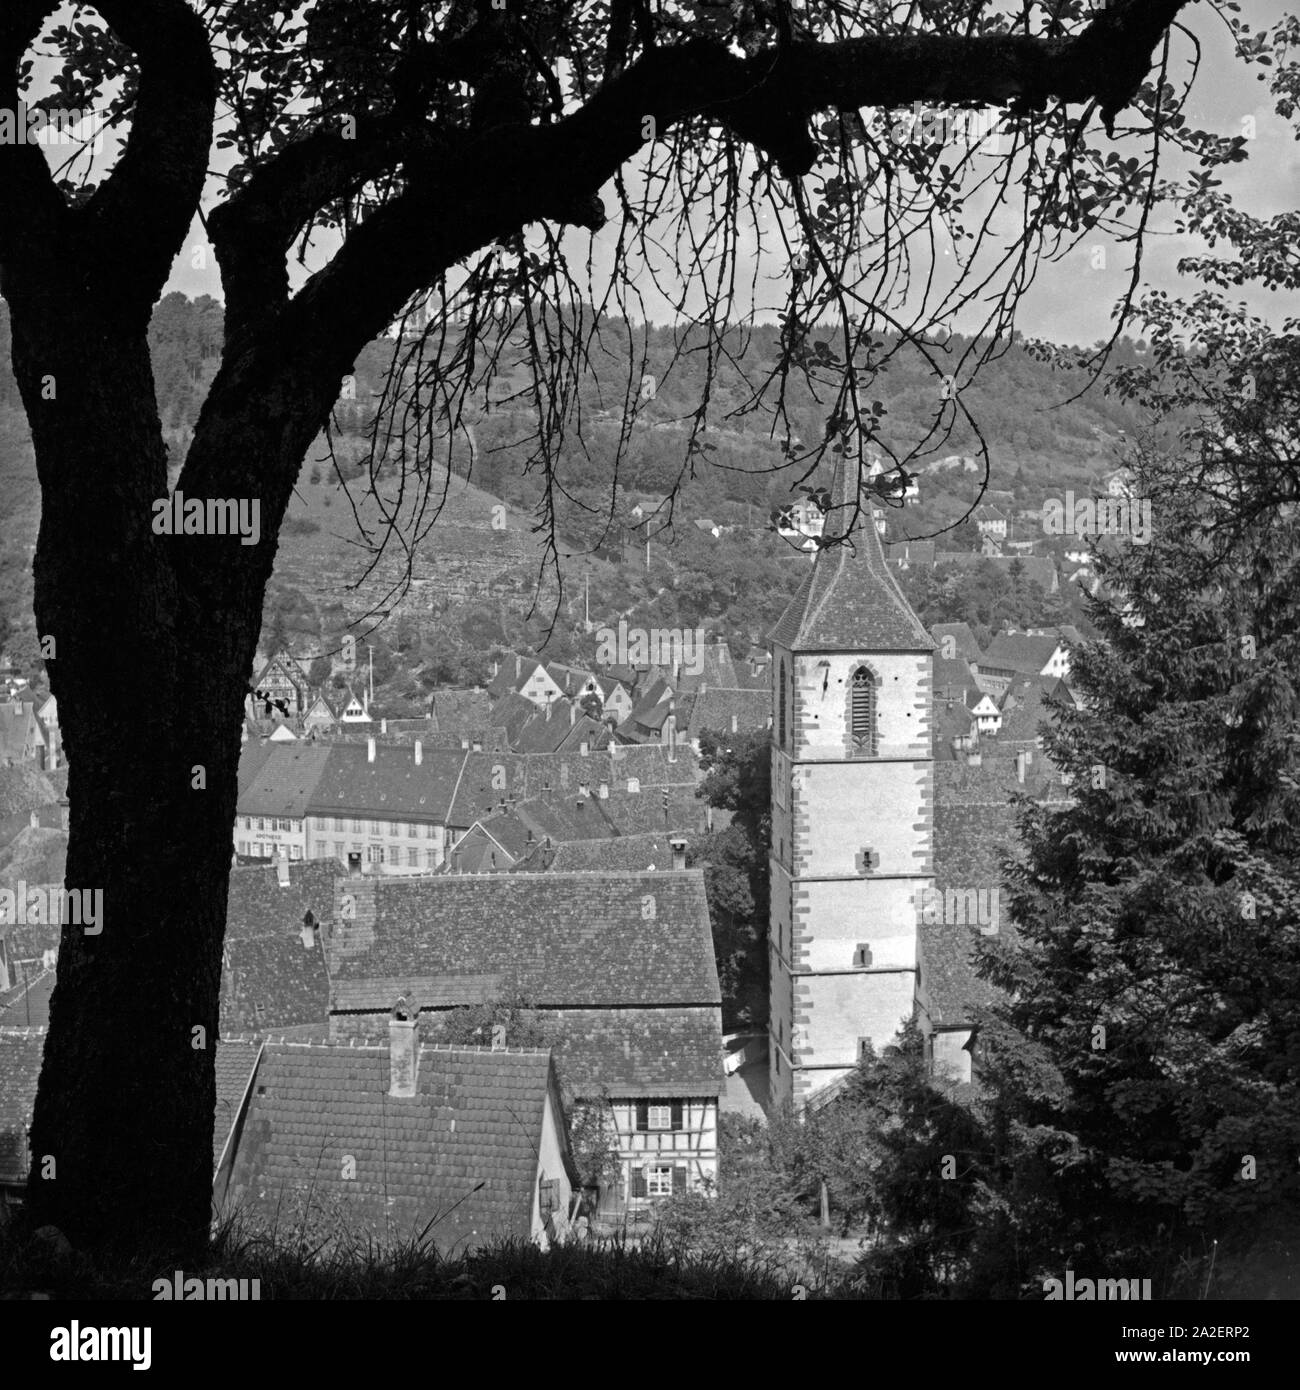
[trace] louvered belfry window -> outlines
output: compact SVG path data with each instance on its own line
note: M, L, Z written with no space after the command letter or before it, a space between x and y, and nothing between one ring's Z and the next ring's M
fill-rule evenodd
M784 749L786 742L786 673L784 660L780 662L779 677L778 706L779 713L778 724L778 745Z
M855 751L874 756L877 750L876 727L876 697L874 676L868 667L861 666L854 670L851 680L850 701L850 726L852 743Z

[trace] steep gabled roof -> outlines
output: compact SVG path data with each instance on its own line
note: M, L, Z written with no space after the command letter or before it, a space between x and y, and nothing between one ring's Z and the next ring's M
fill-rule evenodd
M379 977L446 980L465 975L498 975L507 991L525 994L537 1007L716 1005L720 1000L703 874L699 869L653 873L505 875L351 879L345 885L354 902L354 918L337 921L331 951L332 976L337 983Z
M408 1099L391 1099L389 1047L268 1043L263 1053L235 1161L230 1195L255 1218L293 1225L306 1201L332 1218L336 1210L351 1235L364 1233L386 1242L424 1235L443 1252L462 1251L501 1237L530 1238L548 1098L563 1143L557 1086L549 1052L420 1046L416 1094Z
M933 643L903 595L884 558L880 538L873 521L871 496L864 493L859 500L856 462L840 466L834 489L835 503L828 518L823 544L798 592L770 634L770 641L792 651L933 651ZM845 536L860 502L860 512L852 536Z
M952 637L954 658L970 662L979 662L981 655L979 644L969 624L965 622L935 623L929 630L937 646L942 650L945 638Z

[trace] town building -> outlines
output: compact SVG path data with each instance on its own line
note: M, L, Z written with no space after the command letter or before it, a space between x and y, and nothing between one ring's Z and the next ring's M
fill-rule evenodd
M932 642L889 572L876 528L868 525L822 549L811 570L772 633L775 720L772 739L771 978L769 1095L775 1103L801 1103L847 1074L866 1051L883 1048L914 1013L918 974L917 899L932 882ZM855 468L844 468L837 482L834 515L843 527L857 510Z
M372 1043L380 1040L397 997L429 1026L426 1036L435 1037L438 1016L455 1007L524 998L530 1025L549 1031L562 1087L575 1103L598 1107L612 1128L619 1169L599 1190L598 1213L605 1217L641 1210L674 1191L702 1191L717 1174L717 1107L722 1084L721 1002L702 870L685 868L685 847L679 840L671 863L654 872L518 873L419 878L357 878L339 881L331 942L331 1038Z

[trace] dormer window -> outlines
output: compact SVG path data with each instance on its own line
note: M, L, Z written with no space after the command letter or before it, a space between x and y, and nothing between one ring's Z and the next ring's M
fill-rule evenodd
M849 724L852 752L866 756L875 756L877 749L877 736L876 677L869 667L864 665L856 668L851 675L849 698Z

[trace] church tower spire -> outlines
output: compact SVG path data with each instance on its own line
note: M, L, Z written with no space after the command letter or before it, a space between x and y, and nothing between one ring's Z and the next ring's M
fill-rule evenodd
M932 641L889 572L872 514L873 492L863 487L856 456L849 452L837 471L823 547L791 604L769 635L773 653L770 1064L770 1095L775 1102L803 1103L850 1070L866 1048L881 1049L912 1015L918 984L918 924L922 890L933 884Z

